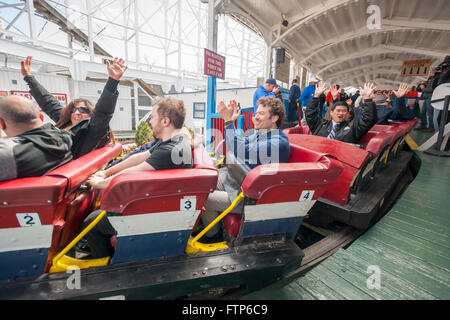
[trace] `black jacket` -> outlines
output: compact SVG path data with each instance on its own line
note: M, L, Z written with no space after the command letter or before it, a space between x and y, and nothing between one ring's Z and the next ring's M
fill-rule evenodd
M364 101L364 103L361 107L363 111L360 119L354 119L350 121L344 121L338 125L336 132L336 140L344 142L356 144L360 140L363 135L367 133L370 129L377 121L377 115L376 104L372 101ZM332 120L321 119L318 114L319 110L318 108L319 98L313 97L309 102L305 111L305 115L307 123L313 135L327 137L331 131L333 126Z
M118 94L117 88L119 81L109 78L90 118L81 121L70 129L73 134L73 140L72 153L75 160L93 150L100 148L106 145L110 138L110 131L109 124L113 116L119 93ZM26 76L24 79L29 86L31 94L44 112L56 123L59 119L63 106L36 80L34 76Z
M0 181L28 177L34 177L41 176L54 169L72 160L72 155L71 151L72 143L72 135L69 131L65 131L57 128L53 124L47 123L38 128L23 133L17 136L10 138L0 139Z

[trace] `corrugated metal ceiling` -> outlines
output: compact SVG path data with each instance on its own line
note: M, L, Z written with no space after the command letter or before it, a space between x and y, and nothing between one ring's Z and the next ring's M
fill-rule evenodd
M344 85L360 85L368 80L387 85L395 85L402 81L414 83L421 79L415 78L400 78L401 65L404 60L432 58L434 66L441 62L445 56L450 54L450 0L444 0L311 0L285 0L281 1L265 0L222 0L219 6L219 13L239 15L244 19L248 19L264 40L274 48L285 47L296 62L306 67L317 76L327 81L338 81ZM372 5L380 10L379 28L373 28L376 16L376 12L367 9ZM282 25L283 18L289 22L287 27Z

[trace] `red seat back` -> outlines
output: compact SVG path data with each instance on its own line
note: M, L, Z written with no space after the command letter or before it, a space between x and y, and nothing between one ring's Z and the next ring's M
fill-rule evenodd
M120 154L122 150L122 146L119 142L115 144L106 146L93 151L54 170L48 173L47 176L58 176L66 178L68 181L68 193L70 193L86 180L91 175L97 171Z
M297 126L295 127L287 128L282 131L286 134L307 134L311 135L312 134L310 130L309 126Z
M359 144L363 145L365 150L371 153L374 157L378 157L386 148L388 146L390 146L393 139L393 135L389 133L385 132L369 131L360 139Z

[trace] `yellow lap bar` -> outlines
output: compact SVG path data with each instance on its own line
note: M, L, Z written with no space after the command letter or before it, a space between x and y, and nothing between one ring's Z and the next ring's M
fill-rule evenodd
M409 134L405 137L405 142L407 143L411 150L417 150L418 148L418 146L415 141L411 138Z
M219 160L216 164L216 167L219 167L224 161L225 157L223 157L223 158Z
M79 241L103 218L106 214L107 213L106 211L102 211L102 213L92 222L73 240L56 256L53 259L53 265L56 265L61 258Z
M197 241L214 226L228 214L244 196L243 192L242 191L239 195L225 211L221 214L213 221L203 230L192 240L192 246L194 246Z

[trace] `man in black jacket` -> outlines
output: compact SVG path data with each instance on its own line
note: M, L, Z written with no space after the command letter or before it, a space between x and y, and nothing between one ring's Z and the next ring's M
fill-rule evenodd
M59 166L68 162L72 159L71 149L72 145L72 133L61 130L50 124L44 124L39 116L39 110L33 101L17 96L11 96L0 100L0 128L6 133L7 138L0 139L0 181L26 177L34 177L43 175Z
M319 98L322 93L326 91L327 85L321 82L317 86L314 96L310 101L305 111L305 115L307 123L313 135L326 137L344 142L355 144L360 140L363 135L367 133L377 120L376 104L372 101L373 92L375 88L372 83L365 83L364 88L360 88L360 92L364 99L364 103L361 107L363 110L361 117L350 121L346 120L349 111L349 107L345 101L338 101L331 106L331 120L321 119L318 114L319 110L318 108ZM332 96L337 98L338 90L334 85L331 89Z

